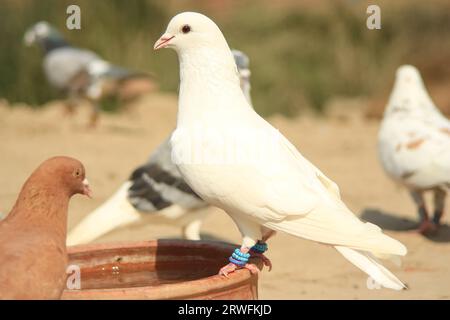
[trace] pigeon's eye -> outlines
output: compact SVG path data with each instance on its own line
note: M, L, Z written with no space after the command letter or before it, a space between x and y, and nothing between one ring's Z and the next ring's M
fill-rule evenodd
M191 31L191 27L188 25L184 25L181 30L184 34L186 34L190 32Z
M75 177L79 177L81 174L81 170L80 169L76 169L73 174Z

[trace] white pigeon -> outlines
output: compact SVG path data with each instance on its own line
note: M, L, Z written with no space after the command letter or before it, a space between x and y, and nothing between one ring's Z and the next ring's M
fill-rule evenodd
M222 268L219 273L225 275L242 266L253 272L258 272L254 265L247 263L249 254L255 251L259 254L265 249L260 250L268 238L277 231L282 231L298 237L333 246L347 259L369 275L375 281L385 287L400 290L405 288L404 284L378 262L378 258L394 258L405 255L407 250L401 243L384 234L380 228L374 224L361 222L342 202L337 185L301 155L291 143L251 108L240 89L237 68L225 38L216 24L209 18L199 13L185 12L172 17L166 31L154 45L154 49L172 48L177 52L180 65L179 107L177 119L177 127L172 136L172 157L186 181L204 200L225 210L236 223L243 237L242 245L230 258L231 263Z
M450 183L450 121L442 115L431 99L426 90L419 72L414 66L404 65L397 69L395 84L386 108L379 132L378 146L381 163L388 175L405 186L410 192L418 208L420 219L419 233L427 233L435 231L439 225L443 213L446 194ZM432 220L429 219L423 193L430 189L434 194L434 215Z
M171 159L171 149L169 141L169 137L155 150L145 164L135 169L128 180L120 186L114 194L95 210L84 217L82 221L70 231L67 240L67 245L75 245L90 242L115 229L135 223L161 224L181 227L183 238L191 240L200 240L200 231L202 223L207 214L207 205L184 181L176 166ZM233 55L238 67L240 81L242 90L248 102L251 103L250 90L250 80L249 59L246 54L238 50L233 50Z

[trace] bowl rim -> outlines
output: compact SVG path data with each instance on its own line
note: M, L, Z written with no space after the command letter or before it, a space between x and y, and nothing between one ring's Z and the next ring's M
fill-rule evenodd
M163 284L155 286L129 287L98 289L64 290L62 298L67 299L166 299L186 299L207 293L212 293L227 290L232 290L247 283L251 283L257 285L258 278L258 274L252 274L248 269L239 269L225 277L217 274L208 277L176 283ZM172 247L174 246L187 248L198 247L220 250L231 253L238 245L220 241L203 240L156 239L156 240L125 242L118 242L91 244L86 244L68 247L68 255L92 251L90 252L120 249L148 247ZM261 270L263 264L261 258L255 257L252 261Z

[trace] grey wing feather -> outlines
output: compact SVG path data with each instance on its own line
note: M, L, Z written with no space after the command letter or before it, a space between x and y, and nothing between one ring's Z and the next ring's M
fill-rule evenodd
M130 202L137 210L145 212L155 212L163 209L175 204L188 209L194 209L204 207L207 205L187 184L184 180L175 164L172 162L171 155L170 139L166 139L151 156L148 162L134 171L129 179L132 183L128 191L128 198Z

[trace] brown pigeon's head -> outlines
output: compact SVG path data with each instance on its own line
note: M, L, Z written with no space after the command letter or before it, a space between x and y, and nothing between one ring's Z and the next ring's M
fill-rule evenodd
M52 185L63 191L67 191L68 195L71 196L75 194L82 194L91 197L91 192L83 164L79 161L73 158L62 156L57 156L44 161L38 168L33 175L43 183Z

